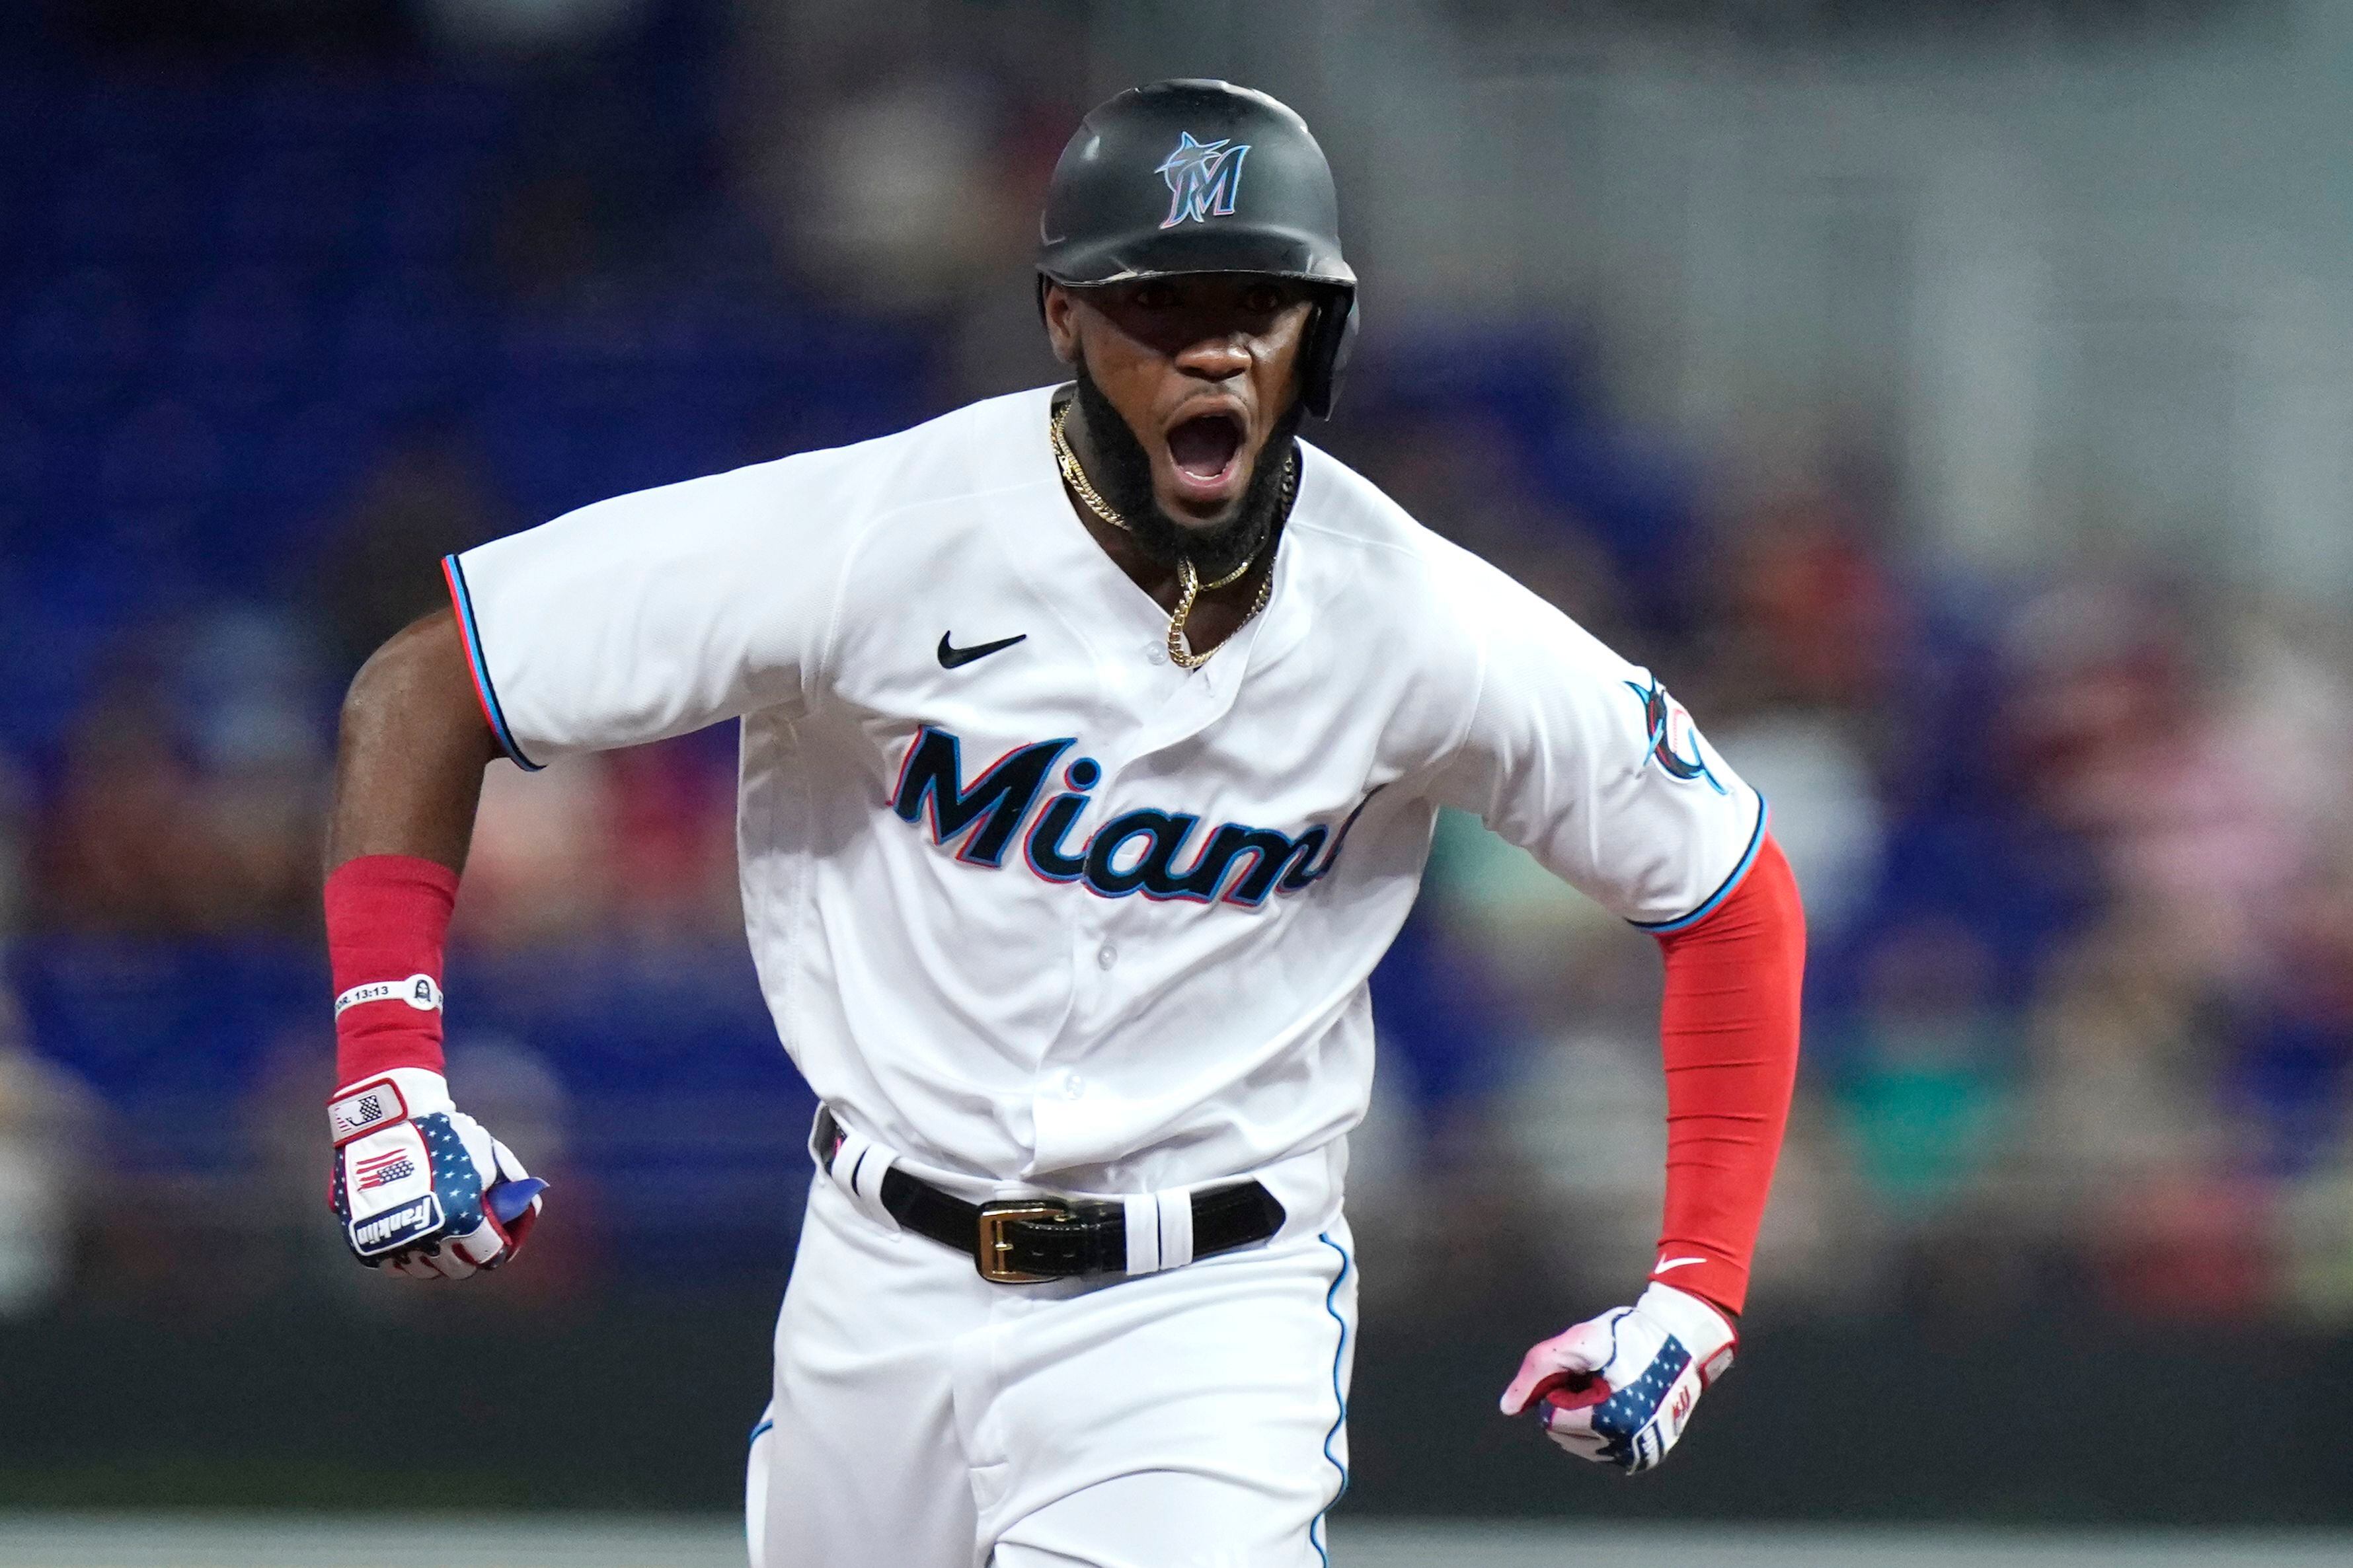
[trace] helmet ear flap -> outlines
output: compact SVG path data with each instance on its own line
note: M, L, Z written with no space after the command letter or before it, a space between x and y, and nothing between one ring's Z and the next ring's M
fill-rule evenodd
M1308 413L1328 419L1359 328L1355 289L1334 289L1316 304L1301 345L1301 399Z

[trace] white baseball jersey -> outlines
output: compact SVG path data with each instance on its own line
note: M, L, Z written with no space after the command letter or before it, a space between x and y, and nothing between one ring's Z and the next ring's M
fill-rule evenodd
M1130 1193L1229 1178L1334 1143L1365 1113L1374 1061L1366 979L1412 905L1439 805L1461 805L1624 919L1661 930L1698 917L1737 881L1762 837L1764 808L1654 681L1496 570L1421 528L1362 477L1307 445L1266 608L1191 673L1167 660L1165 614L1095 544L1065 495L1047 439L1050 389L985 401L897 435L607 500L453 558L448 570L486 713L517 763L642 742L739 717L744 730L738 844L746 927L780 1037L814 1089L852 1125L924 1171L1087 1193Z

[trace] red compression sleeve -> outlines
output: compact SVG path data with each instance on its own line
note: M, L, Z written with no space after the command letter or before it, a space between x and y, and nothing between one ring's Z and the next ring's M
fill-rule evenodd
M372 855L350 860L329 875L324 889L326 928L337 1005L338 1085L348 1085L398 1066L443 1070L440 995L444 945L459 885L458 874L430 860L401 855Z
M1754 1245L1791 1103L1798 1055L1805 932L1798 886L1783 852L1769 836L1737 890L1699 923L1659 939L1666 959L1662 1032L1668 1099L1668 1147L1663 1227L1653 1278L1736 1314L1744 1305Z

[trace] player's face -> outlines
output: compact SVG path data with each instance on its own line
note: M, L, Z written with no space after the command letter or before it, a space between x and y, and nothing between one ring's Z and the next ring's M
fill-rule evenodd
M1066 363L1083 363L1096 385L1127 425L1150 461L1154 500L1162 513L1187 530L1214 531L1238 519L1267 444L1294 401L1296 366L1313 301L1307 287L1287 280L1241 275L1207 274L1074 289L1050 288L1047 298L1047 323L1057 353Z

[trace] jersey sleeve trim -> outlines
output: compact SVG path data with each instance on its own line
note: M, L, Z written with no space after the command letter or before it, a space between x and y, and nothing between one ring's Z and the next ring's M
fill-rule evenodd
M543 764L533 763L522 751L503 717L481 650L480 636L459 555L452 553L443 558L444 576L449 590L476 695L485 720L506 754L524 771L540 771Z
M1657 935L1670 934L1694 925L1712 912L1737 889L1755 863L1765 837L1767 820L1767 805L1760 791L1756 824L1742 857L1722 884L1697 907L1687 914L1662 922L1629 921L1638 929Z

